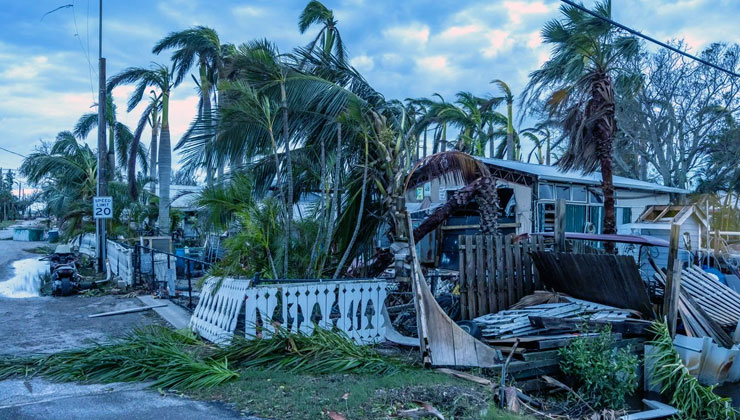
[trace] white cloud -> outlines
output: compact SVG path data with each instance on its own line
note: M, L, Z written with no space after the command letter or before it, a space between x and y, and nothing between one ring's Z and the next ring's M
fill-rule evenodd
M426 25L418 23L413 23L408 25L391 27L383 31L383 34L386 39L406 44L412 44L418 46L425 46L429 38L430 32L430 28Z
M361 72L367 72L372 71L375 65L374 63L374 59L371 57L363 54L359 56L353 57L350 61L351 65Z
M550 13L552 9L551 7L540 1L504 1L503 6L507 11L509 19L515 24L519 24L522 23L522 17L530 15L542 15Z
M495 57L502 52L509 50L514 45L514 41L509 31L507 31L496 29L488 31L485 37L488 41L488 45L481 50L482 54L487 57Z
M471 25L458 26L454 26L450 27L444 31L439 35L439 38L444 40L451 39L456 39L467 36L477 34L483 31L484 28L480 25L476 24L469 24Z

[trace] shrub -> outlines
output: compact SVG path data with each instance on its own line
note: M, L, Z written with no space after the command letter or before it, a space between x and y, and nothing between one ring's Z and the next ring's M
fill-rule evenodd
M631 354L629 347L620 349L615 349L615 342L611 334L611 330L607 327L599 333L598 337L579 337L560 350L562 358L560 365L562 372L572 377L574 381L574 388L584 399L597 408L619 409L624 407L626 395L630 395L636 390L638 383L637 377L638 357Z

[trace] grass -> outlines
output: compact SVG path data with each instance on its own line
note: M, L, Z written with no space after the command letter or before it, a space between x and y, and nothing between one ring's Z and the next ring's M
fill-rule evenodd
M149 326L135 331L115 343L62 352L51 355L22 358L0 358L0 378L41 376L59 382L103 383L137 381L151 381L154 388L180 391L199 399L220 401L233 404L237 409L263 417L291 420L327 418L326 411L335 411L353 420L390 419L398 410L414 408L417 400L429 403L451 420L467 419L512 420L522 418L491 408L493 394L488 388L418 367L413 363L381 355L370 346L357 346L341 334L319 329L311 337L279 331L274 338L248 341L238 339L232 345L221 348L203 342L189 333L176 332L163 327Z
M326 418L325 411L335 411L352 420L364 420L387 419L399 409L414 408L413 400L425 401L433 405L449 419L481 419L481 412L489 406L491 393L483 387L427 370L418 369L408 370L391 375L359 374L331 374L319 375L299 374L278 370L267 370L259 368L242 369L239 380L207 390L189 391L188 395L200 399L224 401L234 404L237 409L262 417L290 420L319 419ZM487 417L492 420L500 417Z

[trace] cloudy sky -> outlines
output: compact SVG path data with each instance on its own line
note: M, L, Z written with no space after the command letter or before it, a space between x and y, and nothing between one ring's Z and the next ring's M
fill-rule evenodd
M546 21L558 15L559 2L547 0L426 1L420 0L324 0L327 7L333 9L353 63L375 87L389 98L419 97L439 93L448 99L461 90L482 94L494 93L488 82L497 78L507 81L516 94L525 86L527 74L548 58L548 48L540 43L539 30ZM0 0L0 146L21 154L29 154L41 139L52 140L58 131L71 129L81 114L91 111L97 87L97 52L98 0L40 0L32 1ZM255 38L270 38L284 51L307 43L315 29L302 36L297 29L297 19L307 0L139 0L117 1L105 0L103 48L110 76L128 66L147 66L151 61L167 62L168 56L151 55L151 46L167 33L195 25L207 25L216 29L224 42L240 43ZM613 15L616 20L663 40L683 38L695 52L713 41L739 42L736 26L740 5L736 0L613 0ZM194 116L197 101L192 82L180 86L172 97L171 118L173 140L178 140ZM130 88L122 87L113 92L119 106L119 120L134 126L140 109L126 115L123 108ZM0 168L17 168L23 158L0 149ZM69 3L75 5L44 16L46 12Z

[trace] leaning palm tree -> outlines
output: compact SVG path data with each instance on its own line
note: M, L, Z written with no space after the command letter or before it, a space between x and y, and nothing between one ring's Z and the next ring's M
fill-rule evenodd
M499 88L503 94L503 96L493 99L497 102L505 102L507 107L507 112L506 116L507 120L506 133L506 151L508 160L513 160L517 159L517 151L515 148L513 120L513 107L514 97L508 85L500 79L497 79L490 82Z
M108 174L112 180L116 172L116 166L125 166L128 159L130 149L133 138L133 134L129 127L117 120L116 112L117 108L110 93L106 97L106 122L108 137L107 155L106 159L108 166ZM98 126L98 112L90 112L82 115L76 124L73 131L74 136L83 141L89 134L93 130ZM144 168L148 167L146 160L146 151L141 147L136 149L139 160Z
M140 103L147 88L156 88L160 93L162 101L155 103L151 102L142 115L135 131L132 148L137 147L142 132L153 110L161 105L161 123L158 156L159 211L157 224L161 232L165 233L169 232L170 226L169 214L170 196L171 158L171 149L169 119L169 104L171 90L177 85L177 81L172 78L173 74L167 66L154 64L149 68L142 68L132 67L125 70L109 79L107 86L109 92L118 85L125 84L136 84L135 89L128 102L128 112L132 110ZM131 162L132 156L129 156L129 182L131 182Z
M312 0L306 5L299 18L299 29L302 35L308 28L314 24L319 24L323 25L316 37L311 41L307 47L308 52L312 52L319 42L322 55L328 56L333 53L339 62L343 63L347 61L347 54L337 27L337 22L334 18L333 11L328 9L320 2L316 0Z
M176 84L181 83L196 62L198 67L198 77L196 81L200 94L198 113L198 118L211 119L211 98L217 88L219 79L224 72L224 59L221 43L218 34L214 29L204 26L197 26L177 32L172 32L155 44L152 52L158 54L165 50L174 49L172 56L173 69ZM206 182L211 187L213 180L213 160L208 156L203 156L206 169ZM219 174L223 169L219 166ZM211 149L207 148L207 152Z
M564 18L548 22L542 31L544 42L553 46L553 55L539 69L531 73L523 100L528 106L533 106L543 98L550 113L560 118L564 137L568 140L567 151L558 163L563 169L579 169L587 173L601 169L604 204L604 233L611 234L616 233L615 205L612 166L612 146L616 131L614 92L614 78L618 76L617 83L633 81L635 76L622 72L620 63L637 55L639 51L639 41L616 27L573 6L565 5L560 7ZM611 0L602 0L595 5L594 13L607 18L611 18Z

